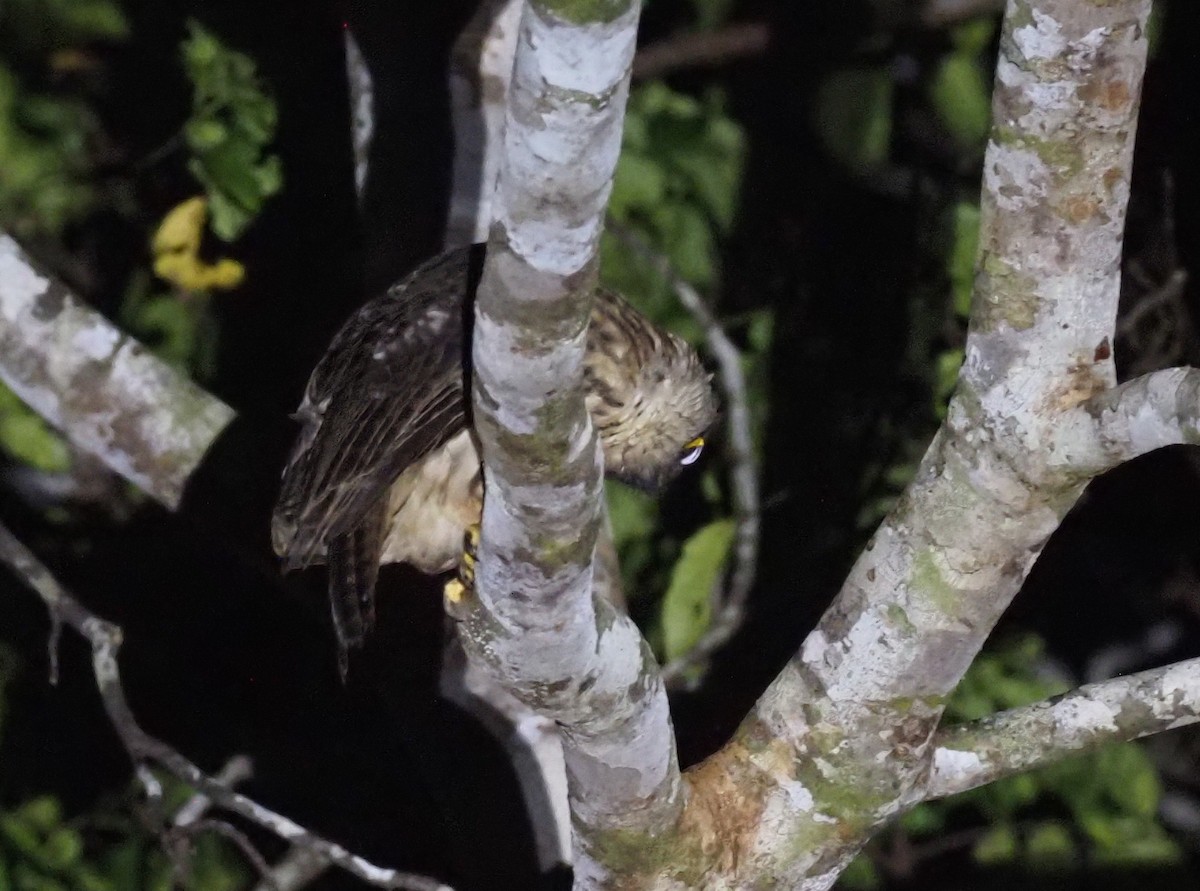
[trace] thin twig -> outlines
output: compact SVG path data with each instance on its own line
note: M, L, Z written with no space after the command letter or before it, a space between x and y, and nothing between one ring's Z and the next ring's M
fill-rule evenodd
M267 877L255 887L254 891L296 891L312 882L328 869L329 863L307 848L293 847L276 863Z
M767 50L772 36L767 23L753 22L728 25L716 30L678 34L652 44L638 51L633 62L633 80L644 80L664 76L679 70L703 67L716 67L744 58L762 55Z
M269 891L283 891L274 880L272 868L257 848L244 832L226 821L210 818L206 818L180 828L174 831L190 838L206 831L217 833L228 840L238 848L255 869Z
M118 667L118 656L123 634L120 627L94 615L63 588L33 553L0 523L0 560L10 566L38 593L51 614L86 638L92 647L93 671L105 711L132 761L140 780L151 795L158 784L146 766L151 761L209 797L215 804L266 829L294 845L303 846L325 860L377 887L418 891L452 891L448 887L431 878L377 866L337 844L313 834L295 822L222 785L169 746L144 732L135 720L124 693Z
M673 288L682 306L689 311L703 329L709 349L717 363L719 385L724 398L724 414L728 433L727 452L731 466L730 475L735 529L733 565L728 584L715 608L710 626L689 652L665 666L662 671L664 681L670 685L679 683L690 668L703 663L734 635L744 620L745 605L755 580L760 536L760 499L757 461L754 449L752 424L741 352L730 339L702 296L672 268L669 259L646 244L638 235L627 228L610 224L609 231L644 258Z
M232 788L253 777L253 765L251 759L244 755L239 754L231 757L213 779L225 787ZM212 804L211 799L202 792L196 792L175 812L172 822L175 827L183 828L202 819Z

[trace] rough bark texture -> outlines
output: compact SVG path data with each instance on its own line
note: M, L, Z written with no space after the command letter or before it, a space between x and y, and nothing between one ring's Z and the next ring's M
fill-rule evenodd
M0 232L0 377L17 395L79 447L92 454L168 508L177 508L185 483L213 440L235 415L231 408L195 386L97 313L79 304L63 284L44 274L12 238Z
M989 780L1103 738L1129 738L1196 719L1199 699L1195 661L1081 690L1060 700L936 734L945 701L1061 519L1092 476L1146 450L1198 438L1197 371L1172 368L1114 388L1112 349L1122 233L1150 0L1009 0L1001 45L993 133L986 159L981 250L966 361L948 416L899 507L883 522L824 618L723 750L679 780L662 684L636 628L596 597L592 561L599 515L600 457L581 397L580 365L599 225L616 154L637 8L620 0L560 0L530 4L522 21L491 254L477 305L475 411L489 472L476 595L460 609L467 653L527 703L563 723L576 839L577 887L692 889L826 888L876 828L917 801ZM0 338L6 374L44 415L111 455L110 464L169 503L229 412L157 365L149 383L114 364L128 354L150 361L93 319L35 271L11 241L0 238ZM1046 745L1032 750L1025 742L1044 731Z
M575 838L577 887L599 887L607 871L597 859L597 837L610 830L654 830L673 821L679 804L679 779L665 693L649 651L633 623L596 595L592 563L600 520L602 458L583 400L581 363L595 277L595 255L619 145L639 10L637 2L560 2L526 3L519 30L489 255L478 295L473 349L475 422L485 457L487 490L474 598L463 609L462 639L470 659L487 666L521 700L562 725Z
M1073 0L1009 0L1002 38L993 109L994 127L985 163L981 249L966 360L947 418L901 502L873 537L835 601L794 659L762 697L730 745L688 776L692 790L677 846L635 870L647 887L828 887L873 831L923 796L943 705L1023 580L1036 557L1095 469L1099 424L1073 424L1080 441L1064 440L1063 419L1077 408L1079 418L1100 411L1089 400L1114 385L1111 349L1119 286L1119 265L1139 92L1145 57L1144 27L1150 0L1080 3Z
M1115 741L1126 741L1200 722L1200 659L1193 660L1085 686L1053 700L1007 711L968 724L952 727L938 734L932 773L924 795L930 800L961 792L1061 759L1064 755Z
M452 185L444 246L449 249L485 241L492 219L492 202L503 149L504 119L523 0L488 0L481 5L454 44L449 80L455 140ZM466 658L457 634L453 635L444 652L440 692L475 716L506 749L518 779L535 838L540 868L545 872L572 862L572 851L566 775L559 732L553 720L535 712L511 694L494 675Z

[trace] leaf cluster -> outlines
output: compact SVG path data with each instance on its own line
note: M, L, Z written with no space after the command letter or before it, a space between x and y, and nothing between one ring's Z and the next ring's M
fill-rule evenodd
M745 152L745 137L739 125L726 113L720 94L713 92L702 99L653 81L636 89L629 100L622 148L609 205L610 220L669 260L674 271L703 293L713 293L718 286L720 242L730 232L736 216ZM666 596L645 614L646 632L660 657L669 660L684 655L711 624L714 591L722 582L734 531L719 470L709 461L699 480L708 516L683 535L666 528L655 499L613 483L608 488L609 509L628 593L666 590ZM672 286L621 239L607 232L601 244L602 276L607 285L625 294L645 313L703 350L703 331L692 315L682 306ZM772 314L764 310L725 325L744 340L744 359L751 386L751 399L762 421L766 400L765 360L772 334Z
M188 891L232 891L245 886L247 875L230 844L221 837L207 832L192 837L179 862L173 862L164 851L161 840L136 819L128 806L94 812L79 819L67 819L57 798L44 794L0 812L0 891L171 891L178 888ZM166 780L167 803L173 811L189 797L191 791L175 780Z
M189 35L182 48L183 63L194 88L192 113L184 126L184 137L192 156L187 167L205 189L212 217L212 230L224 241L236 240L262 208L266 199L281 189L282 171L279 157L265 151L274 138L277 122L277 107L261 85L253 59L228 47L194 20L188 23Z

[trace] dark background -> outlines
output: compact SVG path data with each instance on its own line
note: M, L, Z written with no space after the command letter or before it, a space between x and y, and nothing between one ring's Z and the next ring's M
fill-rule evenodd
M280 579L265 534L278 474L294 431L288 419L309 371L340 322L364 297L438 249L452 148L445 87L447 47L472 9L467 2L334 4L301 0L131 3L136 39L115 55L105 121L137 154L151 151L175 129L188 89L175 60L186 16L195 16L256 60L279 105L285 184L239 251L254 274L237 298L219 303L220 361L211 389L241 413L209 457L177 516L145 505L120 523L99 513L52 525L8 490L0 490L0 514L88 605L126 629L122 661L129 697L143 725L212 771L235 751L252 755L258 772L245 791L371 859L443 877L461 890L564 887L564 877L539 878L516 787L502 752L475 722L436 696L443 622L435 583L403 569L385 569L379 633L344 687L337 679L320 572ZM749 619L698 690L674 701L681 757L690 764L717 749L819 616L857 553L864 470L879 458L881 424L929 400L904 359L913 306L900 296L936 277L922 240L932 204L976 181L916 116L896 132L899 184L887 189L840 171L811 132L812 93L824 73L858 56L883 4L837 0L739 0L731 19L767 22L772 39L764 52L712 70L680 72L670 82L686 90L720 82L748 136L749 154L737 227L723 248L722 312L769 306L777 311L765 453L763 557ZM1042 633L1053 656L1077 674L1103 648L1128 641L1138 653L1145 630L1164 620L1180 632L1174 646L1125 667L1130 671L1200 652L1200 481L1194 452L1177 448L1148 456L1096 482L1055 536L1004 623ZM0 573L0 635L21 653L25 669L10 690L0 773L0 801L13 802L49 789L79 810L126 781L130 767L97 703L83 646L68 633L58 688L45 683L46 616L37 598ZM1197 269L1200 135L1196 101L1200 4L1172 0L1148 77L1139 140L1127 253L1152 265L1163 254L1164 173L1171 177L1178 267ZM371 186L360 217L354 201L341 27L349 20L374 70L378 106ZM1019 875L1032 888L1196 888L1200 870L1188 861L1143 875L1088 868L1067 876ZM1017 876L976 870L963 850L926 860L911 876L891 876L896 888L1009 887ZM96 305L142 247L101 213L84 238L100 272L87 297ZM918 69L943 51L945 36L896 15L885 50L900 71ZM643 45L673 33L686 14L681 3L654 2L644 18ZM165 208L195 187L164 173L144 186ZM1195 287L1185 293L1179 333L1192 360ZM1167 782L1200 795L1195 760ZM359 887L335 870L313 887ZM1138 357L1117 351L1124 368Z

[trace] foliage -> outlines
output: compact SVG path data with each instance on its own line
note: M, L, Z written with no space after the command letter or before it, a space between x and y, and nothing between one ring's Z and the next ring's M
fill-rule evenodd
M1177 860L1181 853L1156 818L1161 789L1153 764L1138 743L1118 743L1076 756L1033 772L1016 775L943 801L921 804L902 817L895 832L904 833L913 845L944 833L951 822L986 820L972 844L973 857L983 866L1020 865L1031 869L1074 868L1086 862L1126 866L1163 864ZM995 712L1026 705L1066 691L1069 685L1038 673L1044 647L1037 636L1025 635L1011 639L979 655L947 705L945 720L949 724L979 719ZM843 878L844 888L873 888L879 877L866 854Z
M122 39L128 30L119 6L112 0L10 0L0 6L0 172L0 225L17 236L57 235L67 224L81 219L95 203L99 194L91 176L100 124L89 109L81 82L67 75L91 64L86 47L93 42Z
M211 213L213 233L227 242L237 238L261 210L266 199L281 189L282 175L279 157L263 153L274 137L278 114L274 103L263 91L252 58L229 48L195 21L188 23L189 37L183 44L183 61L194 88L192 114L184 126L184 135L192 156L187 168L205 188Z
M47 472L64 472L70 465L70 456L65 442L36 414L25 406L9 388L0 385L0 445L8 455L36 469Z
M673 567L671 579L662 607L663 653L666 660L676 659L686 654L699 639L711 622L713 590L722 581L721 574L733 541L734 525L733 520L723 519L709 523L695 533L684 543L680 557Z
M609 206L610 218L664 253L682 277L705 291L717 284L718 239L730 231L735 216L744 155L744 137L739 127L725 113L719 97L714 94L702 101L655 81L636 90L631 96L626 119L622 154L618 164ZM620 246L612 235L606 235L602 245L602 268L605 282L631 297L658 322L669 325L695 343L701 336L698 326L678 302L668 284L656 276L648 276L645 262Z
M951 32L952 50L940 59L929 81L928 88L930 105L946 130L954 139L963 153L973 164L981 158L989 130L991 117L990 48L995 38L996 22L988 17L963 24Z
M282 184L278 157L263 154L275 131L277 108L259 84L252 59L225 46L194 21L181 55L193 87L192 113L181 129L192 155L187 166L207 189L207 197L187 199L166 215L153 238L154 273L174 287L170 292L153 291L147 274L136 270L131 276L120 311L120 322L166 360L202 379L215 372L216 328L209 311L210 291L235 288L245 275L241 264L229 258L205 259L202 247L210 210L213 232L228 242L243 231ZM94 146L105 138L85 90L59 87L65 71L91 71L94 65L86 53L89 44L126 38L129 26L115 0L12 0L0 7L0 227L21 238L62 238L68 225L81 221L103 198L95 176ZM45 472L69 470L70 456L65 442L6 388L0 385L0 448L9 456Z
M635 90L629 102L622 154L617 168L609 210L611 221L667 258L677 274L701 290L711 292L717 287L719 242L730 231L736 215L745 148L742 130L726 113L720 96L714 92L701 100L654 81ZM712 520L683 541L662 528L656 500L616 484L609 484L609 509L627 590L632 597L642 590L668 591L646 630L660 656L670 659L684 654L711 622L710 600L732 542L733 522L723 519ZM702 348L703 332L691 314L681 305L672 287L620 239L606 232L601 246L602 275L606 284L624 293L651 317ZM770 345L772 318L763 311L739 320L746 343L745 360L753 389L751 397L757 408L765 403L765 358ZM701 489L713 513L727 512L719 475L711 468L700 476Z
M98 811L73 820L65 817L57 797L42 795L0 812L0 889L19 891L168 891L177 887L191 891L231 891L245 886L247 876L230 843L214 833L200 833L188 839L187 853L179 863L171 862L160 838L148 831L127 805ZM166 802L172 812L190 797L190 789L163 775Z

